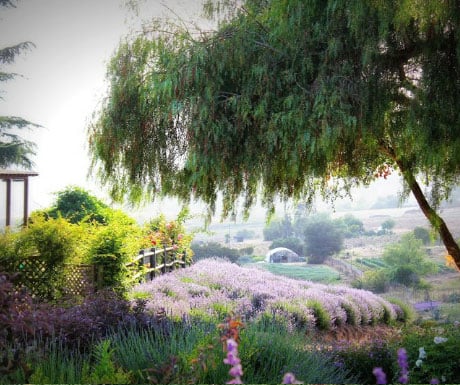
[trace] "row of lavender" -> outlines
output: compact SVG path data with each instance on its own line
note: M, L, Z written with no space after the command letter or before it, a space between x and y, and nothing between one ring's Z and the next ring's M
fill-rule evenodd
M147 307L155 311L164 311L173 317L204 315L221 317L223 313L235 313L248 320L263 316L280 316L291 320L295 325L312 329L316 328L329 329L345 324L362 325L385 323L404 318L403 312L399 306L388 302L370 292L341 286L331 286L285 278L254 268L245 268L219 259L207 259L198 262L188 269L177 271L136 287L134 291L147 297Z

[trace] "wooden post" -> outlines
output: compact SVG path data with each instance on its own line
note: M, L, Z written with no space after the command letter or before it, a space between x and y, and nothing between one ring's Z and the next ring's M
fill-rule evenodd
M186 266L186 251L184 251L183 256L183 260L184 264L182 266L184 269Z
M156 269L156 248L151 248L151 252L153 252L154 253L150 255L150 268ZM150 273L150 280L152 280L154 279L156 274L156 270L152 270Z
M144 265L144 251L143 249L139 251L139 255L142 255L142 258L140 258L140 267L142 268ZM141 282L141 279L138 281Z
M166 268L167 258L166 246L164 246L163 255L163 264L162 273L164 274L166 272Z
M11 225L11 196L12 184L12 180L9 178L7 179L6 180L6 227L7 227Z
M24 187L23 185L24 190L23 207L23 226L26 227L27 227L28 221L28 191L29 189L28 178L27 176L23 178Z

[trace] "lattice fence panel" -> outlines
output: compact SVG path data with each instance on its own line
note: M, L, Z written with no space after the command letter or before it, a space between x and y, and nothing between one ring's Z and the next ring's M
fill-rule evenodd
M54 295L54 288L50 286L50 282L56 282L51 278L56 276L57 274L56 270L49 268L46 263L37 256L33 256L22 260L17 264L15 272L19 273L18 286L22 287L26 287L33 297L51 299Z
M86 296L91 293L95 292L94 271L94 265L74 265L66 264L65 267L63 286L62 290L64 295L75 296Z
M7 272L14 273L18 273L16 284L18 288L26 288L33 297L43 299L56 299L57 296L85 296L95 291L94 274L94 266L90 265L83 265L65 264L62 270L50 269L47 265L45 261L41 260L39 256L32 256L3 267Z

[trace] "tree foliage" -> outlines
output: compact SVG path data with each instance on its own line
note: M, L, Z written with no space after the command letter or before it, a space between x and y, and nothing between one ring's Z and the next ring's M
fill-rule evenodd
M207 258L214 258L218 257L227 259L231 262L235 263L240 256L239 250L223 246L217 242L199 243L196 242L191 244L191 248L193 252L195 261Z
M265 226L263 230L264 240L267 241L272 241L276 239L284 238L288 238L292 237L293 233L293 228L290 217L287 215L282 218L276 218L272 220Z
M303 200L310 204L319 191L324 198L332 199L350 191L351 187L369 183L376 177L387 177L396 167L402 175L406 193L412 192L424 213L440 234L449 252L460 267L460 250L444 222L435 211L441 201L448 197L460 174L460 27L460 11L455 2L328 0L247 0L242 1L207 2L209 15L222 15L216 31L196 33L179 24L153 24L149 30L122 43L110 62L108 72L109 94L89 130L90 147L94 166L115 197L139 200L143 195L170 194L185 199L203 199L213 212L220 191L223 197L223 215L232 214L240 197L247 211L261 192L263 204L272 209L275 198ZM421 189L419 179L427 184L427 192Z
M20 117L14 116L0 116L0 168L5 168L14 165L21 166L27 168L31 168L33 164L31 157L34 153L34 143L24 139L16 133L17 131L25 128L29 128L33 126L37 127L39 126ZM13 63L16 57L23 52L31 49L35 44L27 41L1 48L0 49L0 82L11 80L18 76L16 73L6 72L2 67ZM0 0L0 7L15 7L14 2L6 0ZM0 96L0 100L4 99Z
M338 225L328 218L320 217L317 219L309 222L305 229L305 241L307 254L309 263L323 263L326 258L340 251L343 246L343 233Z
M436 264L429 259L423 246L423 242L415 237L413 233L409 233L404 235L399 243L389 245L385 249L383 256L383 260L389 266L391 266L389 275L396 281L402 283L418 283L419 277L427 274L436 272L437 268Z
M95 221L100 223L104 223L108 220L106 217L108 213L103 211L109 207L103 202L82 188L75 186L70 186L65 189L57 193L56 201L53 207L46 211L51 218L56 218L60 216L64 217L72 223L78 223L84 220L89 221Z

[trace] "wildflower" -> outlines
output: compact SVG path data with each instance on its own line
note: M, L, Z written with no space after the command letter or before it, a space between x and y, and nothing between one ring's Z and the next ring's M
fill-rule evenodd
M290 372L289 372L285 374L282 381L282 384L303 384L303 382L297 380L294 374Z
M421 360L425 359L427 355L426 354L426 350L425 352L424 347L420 347L419 350L419 357L417 357Z
M387 384L386 374L385 373L382 369L381 367L375 367L372 372L376 378L376 383L379 384Z
M227 355L225 359L224 358L224 363L230 365L237 365L241 362L238 356L238 352L237 348L238 344L235 340L231 338L227 340Z
M421 367L423 363L423 360L419 359L415 362L415 364L417 367Z
M238 344L234 339L230 338L227 341L227 356L223 361L225 364L232 365L232 367L229 371L229 375L233 377L227 384L242 384L241 376L243 375L242 364L241 366L241 361L238 356Z
M434 343L437 344L443 343L447 341L448 339L446 338L437 336L437 337L434 338Z
M408 376L409 372L408 367L409 369L407 353L405 349L404 348L400 348L399 350L398 348L398 364L400 368L400 372L401 374L399 378L399 382L403 384L407 384L409 379Z
M439 380L436 378L434 378L430 380L430 384L434 385L439 384Z
M233 377L239 377L243 375L242 365L240 364L236 364L230 369L229 374Z

